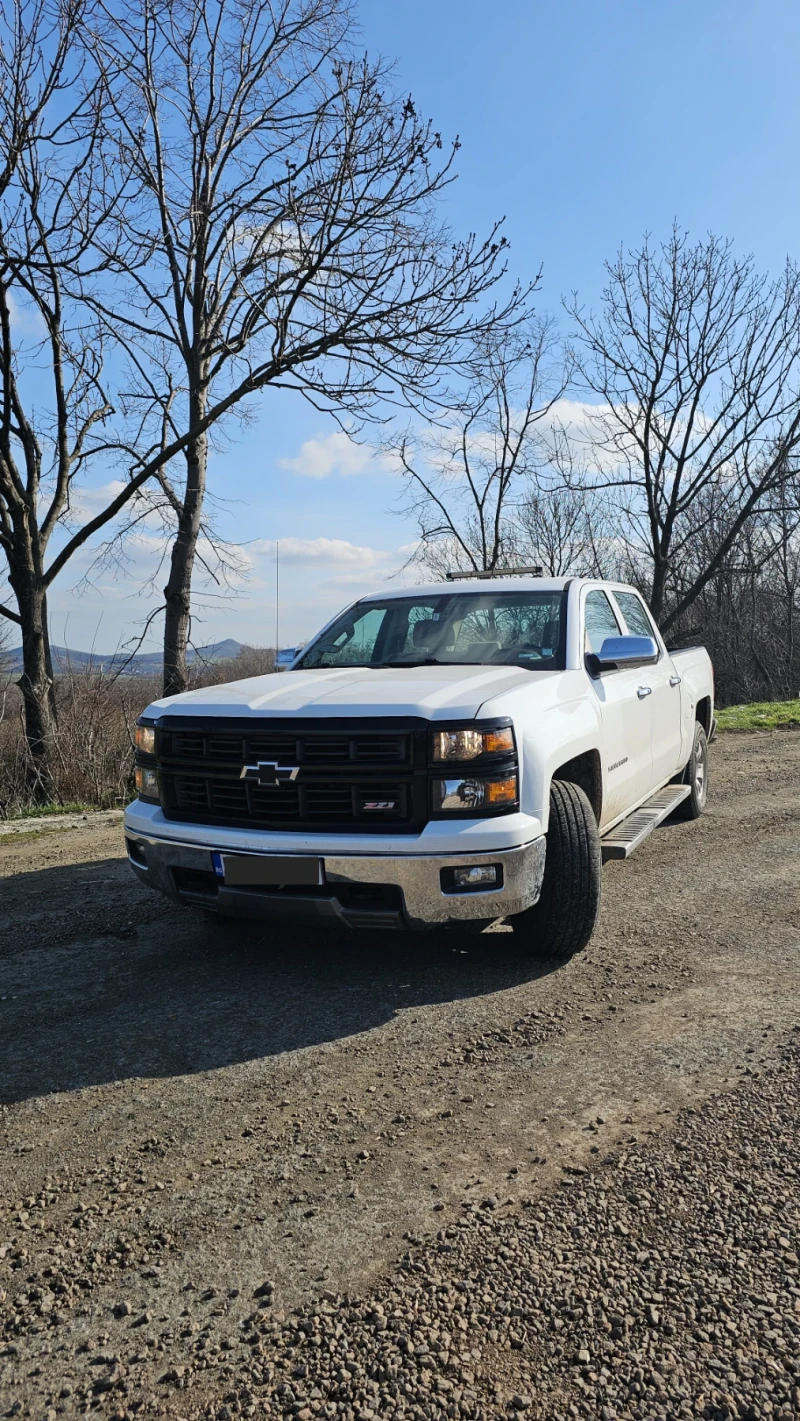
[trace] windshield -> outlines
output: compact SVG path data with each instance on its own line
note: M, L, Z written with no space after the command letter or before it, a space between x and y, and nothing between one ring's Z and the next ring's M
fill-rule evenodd
M484 665L517 665L534 670L560 669L563 665L563 593L559 591L477 592L380 599L360 603L346 612L311 645L293 669L465 664Z

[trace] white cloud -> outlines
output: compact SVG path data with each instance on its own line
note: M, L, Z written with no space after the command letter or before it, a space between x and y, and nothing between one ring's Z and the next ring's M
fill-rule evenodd
M99 487L82 487L72 492L73 501L70 511L70 521L80 527L101 512L126 486L122 480L113 480Z
M308 565L354 566L362 568L371 568L387 561L392 555L382 550L352 544L345 540L322 537L307 539L288 537L279 539L281 565L291 564ZM248 545L248 550L257 555L274 556L276 542L269 540L256 540Z
M47 334L47 328L38 308L28 300L21 301L16 299L13 291L8 291L7 298L13 338L29 336L36 340L44 339Z
M278 459L279 466L299 476L314 479L324 479L335 473L341 476L349 476L364 473L370 466L383 468L383 460L366 447L355 443L344 431L337 431L321 439L304 440L297 458Z

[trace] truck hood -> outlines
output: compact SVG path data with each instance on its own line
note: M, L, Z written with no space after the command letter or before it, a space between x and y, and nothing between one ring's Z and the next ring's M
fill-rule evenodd
M229 683L154 701L145 714L156 717L167 714L204 717L291 716L314 718L357 716L418 716L428 719L475 717L483 703L522 685L553 681L553 671L535 672L516 667L464 666L424 666L380 669L358 668L292 671Z

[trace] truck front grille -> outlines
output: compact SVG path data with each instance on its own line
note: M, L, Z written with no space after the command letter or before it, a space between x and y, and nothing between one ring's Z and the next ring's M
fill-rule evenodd
M175 716L158 723L156 752L163 810L169 820L281 830L340 832L419 832L428 818L427 761L427 727L424 721L390 721L385 728L365 730L363 722L326 721L326 731L305 722L226 721L224 730L218 721L183 723ZM242 770L262 763L277 767L276 783L259 783L254 772L242 779ZM288 779L288 770L298 771L293 781Z
M163 754L171 760L195 764L199 762L252 763L260 759L274 761L281 765L311 764L323 766L357 764L409 764L409 736L383 733L342 735L319 733L299 733L295 730L263 730L248 727L245 731L225 730L164 730L162 734Z

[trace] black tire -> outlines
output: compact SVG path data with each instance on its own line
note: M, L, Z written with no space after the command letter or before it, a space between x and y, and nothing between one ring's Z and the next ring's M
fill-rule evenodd
M585 792L572 783L554 780L551 785L545 869L540 899L533 907L510 919L516 932L525 935L530 952L540 957L557 956L567 959L584 948L591 938L599 911L601 895L602 863L599 834L593 811Z
M705 811L708 789L708 743L704 728L698 721L695 726L695 732L691 757L681 776L678 777L679 782L691 785L691 792L676 810L676 817L685 820L695 820Z

